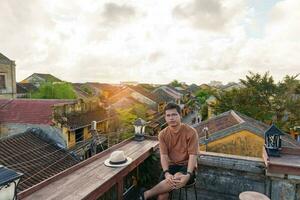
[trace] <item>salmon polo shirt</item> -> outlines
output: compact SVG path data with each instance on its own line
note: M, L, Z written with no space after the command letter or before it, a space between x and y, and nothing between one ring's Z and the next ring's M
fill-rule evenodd
M177 133L171 132L170 128L168 127L167 127L160 132L158 136L161 154L167 154L170 160L169 163L171 165L188 165L189 155L197 155L199 151L198 136L197 131L193 128L187 125L182 123L178 132Z

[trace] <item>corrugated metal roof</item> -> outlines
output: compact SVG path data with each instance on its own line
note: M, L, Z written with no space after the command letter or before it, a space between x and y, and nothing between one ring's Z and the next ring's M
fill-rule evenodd
M15 172L17 171L12 170L0 165L0 186L6 185L6 184L11 182L17 179L21 176L23 175L20 173Z
M24 174L24 176L21 181L18 187L21 191L39 183L48 178L80 162L74 159L67 151L52 144L48 143L30 132L28 133L24 133L5 138L0 139L0 164L11 169Z

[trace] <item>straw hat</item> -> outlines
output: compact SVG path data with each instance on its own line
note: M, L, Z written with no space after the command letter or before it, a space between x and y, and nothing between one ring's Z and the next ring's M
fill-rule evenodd
M132 161L133 160L129 157L126 157L124 153L124 151L116 151L112 152L109 158L105 160L104 164L109 167L121 167L129 165Z

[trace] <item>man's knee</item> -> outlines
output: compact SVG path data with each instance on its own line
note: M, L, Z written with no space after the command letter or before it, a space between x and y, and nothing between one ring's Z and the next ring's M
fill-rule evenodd
M164 190L167 190L169 192L173 190L173 187L171 183L170 183L165 179L166 180L163 180L158 184L162 187L166 189Z
M178 173L174 174L174 178L177 179L178 179L184 174L180 172L176 172Z
M172 190L172 187L170 183L165 179L166 180L163 180L160 182L161 186L165 187L166 188L170 191Z

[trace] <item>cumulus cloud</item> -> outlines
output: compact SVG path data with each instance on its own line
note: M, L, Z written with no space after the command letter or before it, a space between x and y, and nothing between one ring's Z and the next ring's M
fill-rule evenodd
M150 54L148 59L149 59L150 62L157 62L160 58L161 60L164 55L162 52L156 51L158 52L154 52Z
M263 38L253 39L248 39L245 48L241 54L243 64L246 65L251 63L255 70L260 72L269 70L277 80L281 80L283 76L287 74L296 74L300 72L299 68L300 64L299 56L300 48L300 37L299 39L300 30L299 26L300 16L299 12L300 4L298 0L288 0L284 1L280 1L270 10L265 28L265 34Z
M104 10L102 14L104 23L107 24L117 24L123 22L123 23L129 20L135 16L135 10L133 7L125 5L120 5L113 3L106 3L104 6Z
M173 14L176 18L188 21L193 27L200 29L212 31L223 31L227 28L230 28L229 25L235 22L236 18L240 16L244 10L245 6L244 1L232 1L224 0L226 1L212 0L194 0L184 4L177 5L173 10Z
M81 82L89 81L110 82L116 82L129 80L143 82L166 83L175 79L189 83L201 83L213 80L230 81L236 81L244 76L248 71L261 72L269 71L279 80L286 74L299 73L300 31L298 24L300 20L299 11L299 0L287 0L277 2L268 12L266 22L262 30L262 37L254 38L246 32L249 22L253 21L251 13L257 10L241 0L175 0L171 3L166 1L152 0L141 1L129 0L125 2L121 0L112 1L108 0L98 1L89 0L85 2L74 0L71 5L68 1L54 0L50 1L42 0L34 0L27 2L12 0L10 1L0 1L1 10L0 15L0 52L17 62L17 79L21 80L33 72L51 73L66 81Z

